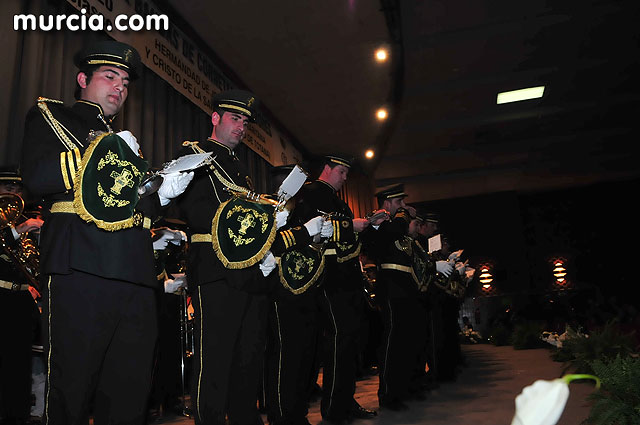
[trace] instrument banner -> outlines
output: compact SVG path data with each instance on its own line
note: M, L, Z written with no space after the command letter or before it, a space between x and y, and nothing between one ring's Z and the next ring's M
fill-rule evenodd
M275 205L263 204L234 196L219 206L212 222L212 240L213 248L218 258L227 269L240 269L247 268L259 262L268 251L275 238L276 233L275 216Z
M417 285L420 292L426 292L432 276L432 262L429 256L419 243L415 239L412 243L412 255L411 257L412 263L411 267L412 271L412 276Z
M307 245L305 246L294 246L285 251L279 260L279 270L280 280L283 286L292 293L297 295L303 293L312 286L323 273L325 261L322 251Z
M147 162L136 155L121 137L113 133L97 133L82 157L82 165L76 175L74 187L74 210L85 221L94 223L97 227L109 231L115 231L132 227L138 225L142 218L139 214L133 214L139 199L138 188L149 166Z
M335 246L336 254L337 258L336 259L339 264L358 257L361 250L361 244L358 240L358 235L359 234L355 233L356 239L354 242L335 242Z

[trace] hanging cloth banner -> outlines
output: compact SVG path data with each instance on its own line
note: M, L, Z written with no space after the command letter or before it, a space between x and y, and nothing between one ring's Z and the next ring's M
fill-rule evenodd
M132 227L138 224L134 212L139 199L138 188L148 168L148 163L137 156L119 136L113 133L95 133L90 138L90 144L82 158L82 165L77 173L74 189L74 210L83 220L93 223L99 228L109 231L115 231Z
M275 239L276 230L275 219L275 206L264 204L239 198L235 196L219 205L212 223L212 240L213 248L218 258L227 269L241 269L249 267L259 262L265 255Z
M296 295L303 293L316 283L318 279L323 273L325 261L324 256L321 251L308 245L302 246L293 246L286 250L278 260L280 281L285 288Z

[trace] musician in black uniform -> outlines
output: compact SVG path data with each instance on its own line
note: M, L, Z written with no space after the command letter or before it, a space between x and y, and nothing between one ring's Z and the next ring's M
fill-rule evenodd
M226 415L230 423L253 425L262 422L255 406L265 342L268 304L268 286L263 274L267 274L275 268L275 260L236 269L226 268L214 252L212 241L212 222L219 206L231 197L228 189L245 191L254 189L245 167L236 156L234 150L244 137L249 122L255 120L258 102L253 94L242 90L231 90L214 96L212 119L213 129L210 137L204 141L183 143L183 153L213 152L211 166L197 170L193 182L178 202L182 216L187 224L191 244L187 266L187 279L195 311L195 336L196 344L191 402L196 424L224 424Z
M417 225L415 208L405 204L404 199L407 196L401 184L376 193L379 207L389 212L391 220L382 223L376 233L376 254L379 267L377 286L382 305L383 335L379 358L381 365L379 369L379 385L378 396L380 406L391 410L402 410L408 408L404 403L409 395L409 382L417 360L418 352L416 341L424 338L425 327L419 298L420 292L417 284L412 276L412 256L413 242L410 234Z
M0 243L4 247L0 252L0 323L4 324L0 329L0 390L1 397L0 410L0 424L26 424L29 419L31 403L31 369L32 359L31 350L34 332L34 321L38 316L37 306L34 301L39 295L37 289L30 285L30 279L22 273L20 265L15 264L13 254L19 255L18 239L24 234L41 228L43 221L34 217L24 221L16 217L14 223L0 223ZM4 168L0 173L0 196L10 194L22 197L21 177L14 171Z
M90 153L88 136L111 131L112 120L126 101L129 83L140 75L140 56L131 46L113 41L94 43L74 56L74 60L79 69L77 76L76 104L67 107L59 101L40 98L26 116L22 164L24 183L31 193L44 198L46 214L40 242L43 303L45 356L48 365L43 423L71 425L87 422L93 397L94 424L143 424L151 379L152 357L157 332L155 301L152 287L156 286L153 252L149 228L160 207L183 190L188 181L179 176L167 178L157 194L139 200L125 228L106 230L80 216L74 202L74 189L78 190L80 166ZM120 139L111 137L133 161L140 161L137 141L130 132L119 132Z
M359 338L362 333L364 310L363 278L360 268L358 257L360 247L356 234L364 230L369 224L368 220L354 217L350 207L336 195L346 180L351 164L350 159L339 155L329 155L323 158L323 166L320 176L316 181L306 184L300 191L297 204L291 218L292 224L300 224L320 213L332 213L333 233L324 253L325 262L322 286L318 292L317 297L322 313L325 338L323 342L323 390L321 406L321 412L324 419L334 423L342 423L354 418L371 418L377 413L363 408L354 399L357 364L357 358L360 351Z
M456 378L458 371L458 367L462 365L463 361L459 338L460 329L458 321L460 301L455 294L451 292L449 286L437 289L438 294L432 302L437 303L437 314L436 318L437 322L435 325L439 330L436 334L436 348L435 352L437 365L437 376L439 381L450 381ZM453 264L457 259L451 249L450 241L445 235L441 235L441 240L442 248L431 255L437 262ZM464 274L464 268L460 273L457 266L453 272L455 277L462 279L458 274ZM450 272L447 277L451 276Z
M429 390L437 387L437 368L438 364L435 355L436 343L435 336L442 332L438 324L432 320L434 316L439 310L440 306L438 304L437 297L439 290L435 286L430 284L426 291L420 295L420 302L425 312L423 319L425 321L427 337L423 341L419 342L421 346L418 359L418 363L413 374L410 389L414 398L422 399L422 390ZM428 239L435 235L438 230L439 219L437 214L431 212L418 210L415 217L420 221L415 238L420 245L428 252Z
M307 425L308 403L316 351L319 309L317 303L318 283L312 274L295 282L283 281L279 273L273 272L268 277L271 289L269 315L269 328L264 379L269 424L274 425ZM285 217L291 212L284 210L277 218L280 231L270 250L279 258L287 250L303 248L312 242L312 236L319 233L321 237L332 237L333 225L321 216L315 216L302 225L294 226L287 222ZM280 166L271 171L276 180L273 188L275 192L285 175L278 179L278 173L290 172L294 166ZM290 201L288 208L295 210L295 198Z

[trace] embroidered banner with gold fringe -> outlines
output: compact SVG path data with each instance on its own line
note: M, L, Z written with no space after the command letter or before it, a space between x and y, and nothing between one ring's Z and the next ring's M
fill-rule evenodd
M76 181L74 187L74 210L82 219L95 224L98 228L109 231L115 231L132 227L137 224L134 215L134 211L139 199L138 188L148 168L148 163L137 156L117 134L100 132L90 137L90 143L82 158L82 165L76 174Z
M427 253L418 242L414 240L412 243L412 276L417 285L420 292L426 292L427 289L433 275L434 264Z
M324 257L321 251L307 245L303 246L295 246L290 248L283 253L279 260L279 270L280 280L283 286L292 293L297 295L303 293L313 285L322 274L324 267Z
M218 258L227 269L241 269L249 267L259 262L270 248L276 236L275 213L275 206L251 201L234 196L219 206L212 222L212 240L213 248Z
M336 259L339 264L358 257L361 249L361 243L357 239L357 233L355 242L335 242L335 246L337 258Z

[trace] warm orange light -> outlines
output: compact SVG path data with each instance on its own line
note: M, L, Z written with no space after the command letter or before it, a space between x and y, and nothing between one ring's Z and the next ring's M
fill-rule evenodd
M386 49L380 48L375 53L375 57L378 62L385 62L388 58L388 53Z
M388 117L388 113L386 109L382 108L381 108L377 110L376 115L377 119L381 121L386 119Z
M484 284L483 287L485 289L487 289L491 287L491 285L489 284Z
M569 283L566 278L567 274L567 269L564 267L565 263L565 259L555 259L552 263L554 267L552 273L555 278L555 283L558 285L564 286Z
M371 159L373 158L375 154L373 150L370 149L365 152L365 157L369 159Z

